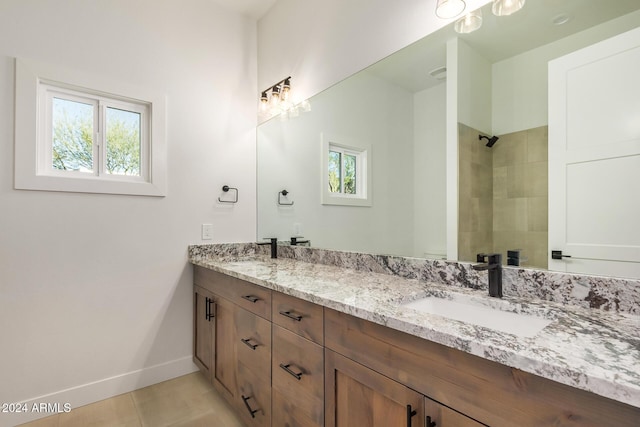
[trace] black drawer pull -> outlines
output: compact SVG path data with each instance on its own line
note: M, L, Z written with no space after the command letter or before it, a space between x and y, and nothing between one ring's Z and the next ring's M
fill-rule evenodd
M255 418L255 412L256 414L259 410L260 409L253 410L248 403L248 400L252 398L251 396L246 397L243 395L242 394L242 399L246 407L252 418Z
M242 298L249 301L253 303L255 303L261 299L257 297L252 295L243 295Z
M297 373L292 370L288 367L292 366L289 364L285 365L281 363L279 366L288 373L294 377L298 380L301 380L302 374L303 373Z
M258 344L250 344L251 338L248 339L241 339L242 342L253 350L257 350L256 349L258 346Z
M411 405L407 405L407 427L411 427L412 425L412 417L416 415L417 413L417 411L413 410Z
M291 311L281 311L278 313L295 321L301 322L300 321L302 320L303 316L298 316L291 314Z
M434 420L432 423L432 420L430 416L427 416L426 419L426 427L436 427L436 423Z
M212 305L215 301L212 299L208 297L206 297L206 301L205 314L206 320L209 321L216 316L214 314L212 309Z

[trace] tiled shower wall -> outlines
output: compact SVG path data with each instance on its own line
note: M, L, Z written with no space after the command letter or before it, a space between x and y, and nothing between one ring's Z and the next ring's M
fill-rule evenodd
M475 253L489 251L502 253L506 264L507 249L520 249L524 260L522 265L547 269L548 209L548 162L547 158L548 136L547 126L502 135L492 148L486 147L484 141L478 141L479 131L459 124L459 260L475 261Z
M470 261L475 262L477 253L493 252L493 170L492 149L485 146L484 142L477 139L480 132L463 124L459 124L459 171L458 192L459 198L458 233L458 260L463 261Z

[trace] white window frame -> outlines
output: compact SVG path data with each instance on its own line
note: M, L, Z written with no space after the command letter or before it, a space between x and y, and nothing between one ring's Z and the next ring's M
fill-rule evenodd
M323 132L321 135L321 154L322 158L321 165L321 204L326 205L360 206L367 207L372 206L371 151L371 146L347 137L327 134ZM334 193L329 191L329 151L335 151L350 155L356 156L356 194ZM342 180L344 183L344 169L342 172ZM341 166L343 170L344 159Z
M165 96L150 90L112 81L103 77L76 70L68 70L56 65L39 63L31 60L16 59L15 169L15 189L157 196L166 196ZM52 100L54 96L64 99L77 100L94 105L94 125L99 124L94 129L94 173L55 170L52 165ZM140 176L109 174L105 172L106 151L104 126L107 106L141 114Z

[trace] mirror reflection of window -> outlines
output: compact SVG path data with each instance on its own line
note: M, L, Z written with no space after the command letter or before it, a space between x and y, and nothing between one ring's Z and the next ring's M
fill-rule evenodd
M359 170L358 163L362 160L359 160L361 153L344 148L335 146L330 146L328 156L328 190L330 193L346 195L357 195L359 181L358 176Z
M328 169L329 177L328 183L329 185L329 192L334 193L340 193L342 185L342 179L341 168L342 158L341 153L330 150L329 153L329 171Z

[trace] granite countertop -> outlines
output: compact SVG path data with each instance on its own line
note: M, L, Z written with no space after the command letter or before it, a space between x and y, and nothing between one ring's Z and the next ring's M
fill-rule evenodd
M640 317L634 314L604 311L516 297L490 298L485 291L454 287L425 281L328 265L312 263L286 258L271 259L260 254L242 257L191 257L190 262L249 282L398 330L549 379L640 408ZM466 296L487 305L546 318L553 321L533 337L525 338L491 329L420 312L402 306L400 304L431 295L446 297L454 294Z

